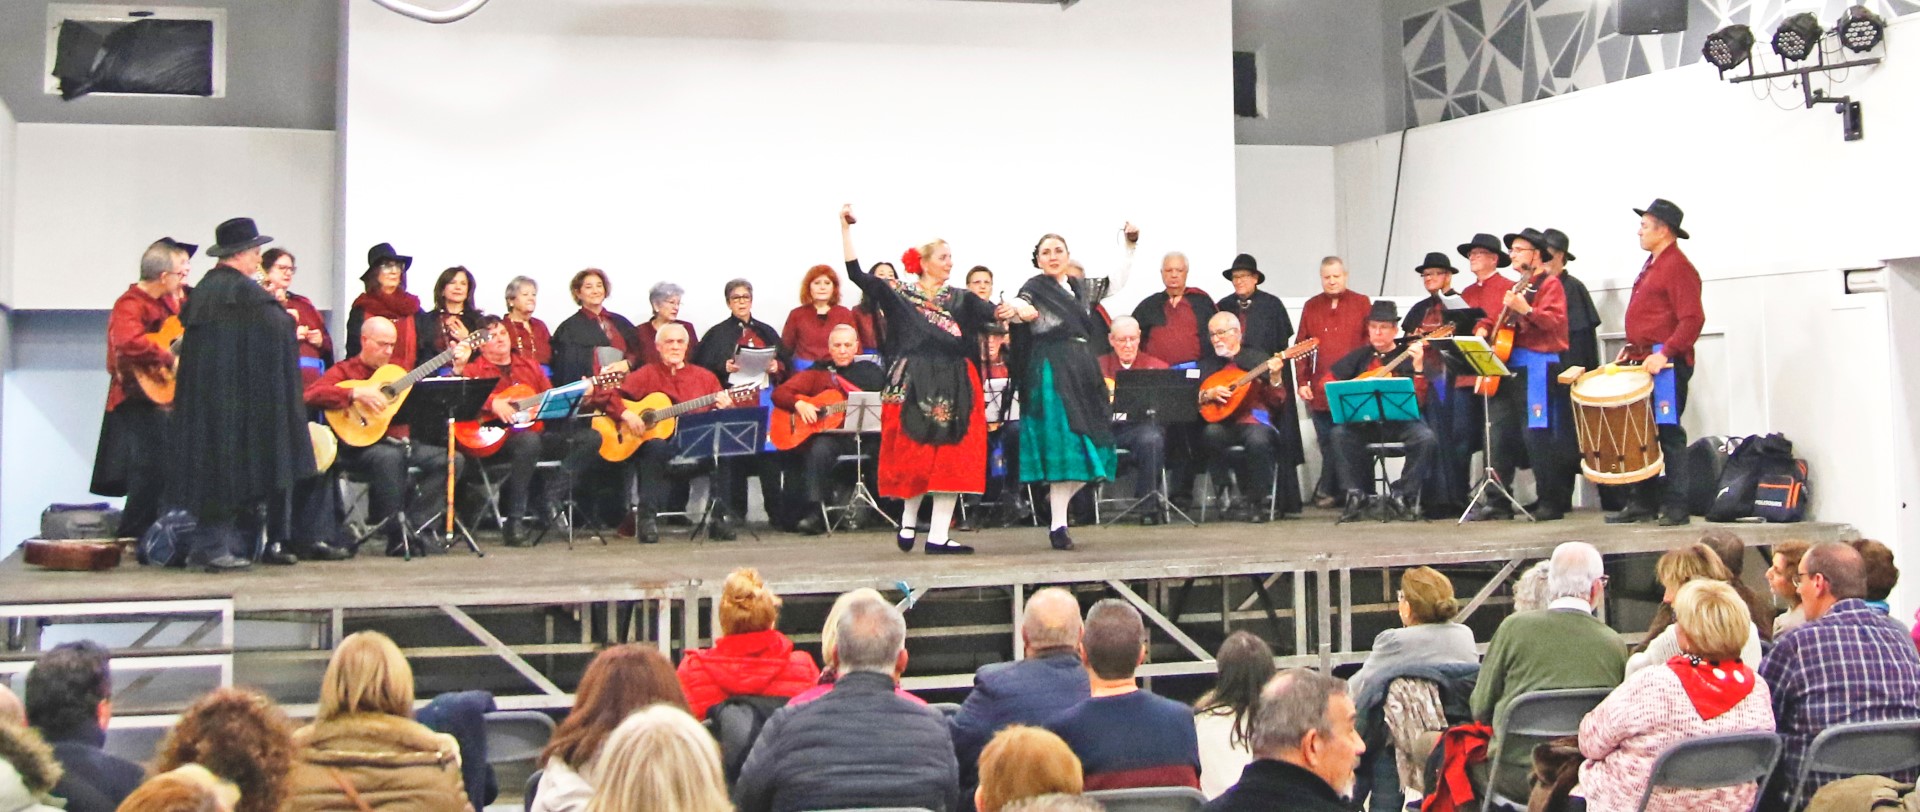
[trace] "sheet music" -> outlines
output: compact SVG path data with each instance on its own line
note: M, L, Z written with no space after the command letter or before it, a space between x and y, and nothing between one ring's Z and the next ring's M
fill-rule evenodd
M1457 294L1449 294L1439 296L1445 310L1462 310L1467 309L1471 306L1465 301L1463 297Z
M734 358L738 371L730 374L728 381L730 386L749 384L764 386L769 382L768 368L777 355L777 349L770 348L740 348Z

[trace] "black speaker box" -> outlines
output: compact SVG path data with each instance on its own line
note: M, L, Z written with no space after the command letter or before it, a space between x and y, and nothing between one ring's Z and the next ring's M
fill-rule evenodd
M1687 28L1689 0L1616 0L1617 30L1624 35L1645 35L1681 32Z

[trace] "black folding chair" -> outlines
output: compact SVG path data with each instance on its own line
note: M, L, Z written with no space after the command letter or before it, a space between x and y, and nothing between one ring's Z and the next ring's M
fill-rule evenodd
M1504 725L1500 728L1502 755L1515 746L1523 747L1525 752L1531 752L1534 745L1553 739L1577 734L1582 719L1611 692L1610 688L1536 690L1519 696L1509 704ZM1494 760L1490 767L1482 812L1527 808L1526 799L1511 799L1498 794L1501 760Z
M1854 775L1884 774L1920 767L1920 720L1897 720L1836 725L1820 732L1809 746L1800 766L1788 809L1797 811L1806 800L1810 775L1815 772Z

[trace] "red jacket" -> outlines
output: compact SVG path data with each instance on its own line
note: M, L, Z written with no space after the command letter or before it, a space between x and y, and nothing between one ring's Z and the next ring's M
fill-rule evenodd
M1508 312L1509 319L1515 326L1514 347L1548 354L1565 352L1569 347L1566 294L1558 278L1542 273L1530 299L1532 310L1523 316L1516 311ZM1494 333L1493 322L1504 307L1504 292L1492 299L1493 308L1487 310L1488 315L1476 325L1488 330L1490 336Z
M1634 284L1625 315L1624 327L1628 358L1639 360L1650 354L1654 345L1664 345L1664 355L1676 361L1692 364L1693 348L1704 324L1702 301L1702 285L1698 272L1676 243L1657 256L1650 257Z
M729 635L720 638L711 649L687 651L679 665L677 673L691 712L696 719L704 719L710 707L734 696L762 696L793 697L813 687L820 673L810 654L794 650L792 641L778 630L770 630Z
M150 295L134 283L115 301L109 317L107 369L111 373L106 411L113 411L126 399L128 390L126 383L135 366L169 367L175 362L172 353L149 340L147 334L158 330L167 318L178 315L180 303L174 298L160 299Z

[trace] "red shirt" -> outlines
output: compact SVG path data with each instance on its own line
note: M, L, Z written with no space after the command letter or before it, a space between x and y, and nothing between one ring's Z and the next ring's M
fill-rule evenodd
M539 318L531 318L525 323L508 318L503 320L507 328L512 341L512 352L516 357L523 356L530 358L536 365L547 365L551 363L551 334L547 326Z
M1166 359L1168 363L1189 363L1200 359L1202 350L1194 308L1188 303L1184 293L1180 296L1167 299L1163 293L1161 306L1166 322L1149 330L1141 348L1142 352L1159 359Z
M1703 326L1702 285L1698 272L1676 243L1656 256L1650 256L1634 284L1625 315L1625 335L1628 357L1637 360L1651 354L1653 345L1662 344L1667 358L1689 364L1693 364L1693 348Z
M1100 357L1098 362L1103 378L1110 380L1117 378L1117 372L1123 369L1155 370L1168 369L1170 365L1157 357L1143 350L1137 354L1134 363L1128 367L1123 367L1116 353L1110 352Z
M803 305L790 311L781 334L781 342L792 351L796 358L813 361L829 358L828 339L833 327L843 324L857 326L854 314L848 307L834 305L824 314L818 313L813 305Z
M300 357L304 359L317 359L324 363L332 361L334 350L330 335L327 333L325 321L309 298L288 292L285 300L286 308L293 315L297 325L319 333L322 342L317 346L304 339L298 342ZM322 370L304 361L301 370L303 382L310 384L321 375Z
M306 387L302 397L309 408L321 410L335 410L347 407L352 402L352 390L337 385L345 381L370 379L375 369L356 356L335 364ZM403 438L409 435L406 427L397 423L390 424L386 436L396 438Z
M178 315L179 305L176 299L169 297L164 299L151 296L134 283L115 302L109 316L107 342L107 368L111 376L106 411L114 411L127 397L126 380L136 366L169 367L174 363L174 355L148 338L148 334L158 330L167 318Z
M1513 288L1513 281L1498 273L1493 273L1486 280L1473 282L1459 293L1470 307L1479 309L1485 312L1488 318L1496 317L1502 309L1504 294ZM1478 376L1462 375L1456 378L1455 387L1465 388L1476 385L1479 380Z
M657 327L650 319L636 326L636 330L639 346L636 350L639 365L659 363L660 359L656 344ZM683 320L677 320L673 323L681 325L686 331L688 338L687 357L692 358L698 350L698 334L692 324Z
M832 388L844 393L867 391L844 375L837 375L824 368L825 364L795 374L772 391L772 402L778 408L791 411L801 397L812 397ZM858 369L858 364L849 368Z
M1532 310L1523 316L1512 312L1509 322L1515 325L1514 347L1542 353L1562 353L1570 347L1564 288L1558 278L1541 273L1531 300ZM1493 309L1487 310L1488 316L1479 323L1480 327L1487 328L1491 336L1493 320L1500 315L1504 297L1503 293L1493 302Z
M860 334L860 341L862 350L878 350L884 324L884 314L878 315L870 313L864 310L854 311L855 325Z
M493 402L499 399L506 390L516 385L526 386L536 393L547 391L552 385L546 374L530 357L519 355L509 355L509 364L501 365L476 357L465 366L466 377L473 378L497 377L497 382L481 415L481 419L492 419L491 407Z
M677 404L709 395L723 390L719 380L709 371L696 365L686 364L676 370L669 369L664 363L655 361L627 374L617 391L626 400L639 400L655 392L665 393L672 403ZM626 412L626 406L620 398L612 398L606 410L616 418Z
M1311 338L1319 338L1318 350L1296 361L1296 381L1312 383L1313 391L1312 409L1323 412L1329 411L1324 394L1324 384L1328 379L1327 371L1333 362L1366 343L1365 321L1372 303L1368 296L1348 290L1336 296L1323 293L1310 298L1303 308L1295 343Z

